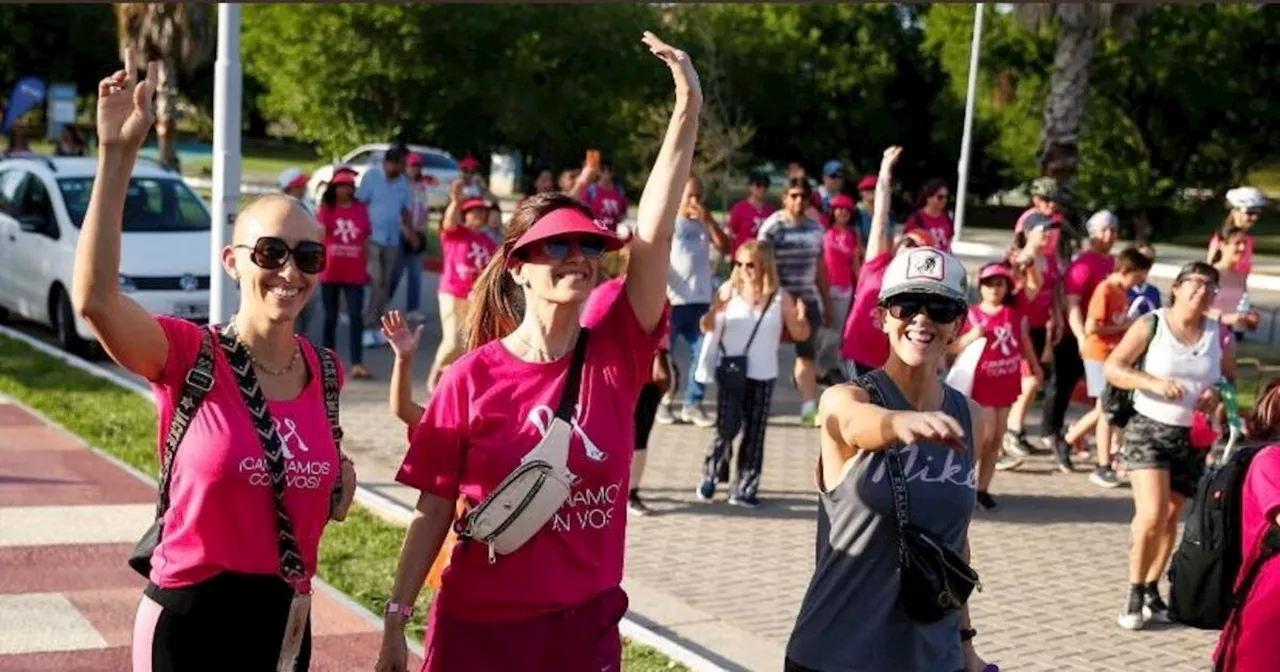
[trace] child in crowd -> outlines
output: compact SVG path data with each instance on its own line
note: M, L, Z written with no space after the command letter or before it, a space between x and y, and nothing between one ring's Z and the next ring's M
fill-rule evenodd
M1162 307L1162 297L1159 289L1145 280L1143 283L1128 290L1129 306L1129 316L1134 317L1140 317ZM1154 264L1156 260L1156 253L1154 247L1149 243L1141 243L1134 248L1145 256Z

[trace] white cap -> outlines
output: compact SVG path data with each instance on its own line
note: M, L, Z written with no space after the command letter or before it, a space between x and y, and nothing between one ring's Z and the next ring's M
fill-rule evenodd
M906 250L896 255L885 271L879 296L881 302L898 295L909 294L929 294L938 295L968 305L967 273L960 261L951 255L933 247L918 247Z
M286 188L300 178L304 178L308 177L303 171L297 168L288 168L281 173L277 180L278 187L282 190Z
M1228 191L1226 195L1226 199L1229 205L1234 209L1246 210L1251 209L1258 209L1266 206L1267 200L1260 190L1253 187L1244 186L1235 188Z
M1086 227L1089 233L1098 233L1107 229L1113 229L1118 227L1118 219L1115 214L1106 209L1095 212L1087 221Z

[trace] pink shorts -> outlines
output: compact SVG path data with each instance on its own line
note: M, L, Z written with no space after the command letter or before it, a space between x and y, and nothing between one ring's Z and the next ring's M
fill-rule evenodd
M628 599L622 588L612 588L579 606L515 622L473 622L440 616L433 607L425 637L425 659L422 672L509 672L516 669L525 672L621 672L622 645L618 625L628 608Z

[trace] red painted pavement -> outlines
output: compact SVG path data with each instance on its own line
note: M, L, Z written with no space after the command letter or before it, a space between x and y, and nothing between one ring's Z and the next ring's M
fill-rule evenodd
M34 546L0 546L0 597L31 593L60 593L106 642L106 648L0 655L0 672L39 672L63 670L116 672L129 669L132 621L145 581L125 565L132 543L90 543ZM154 489L91 450L59 429L46 426L41 420L18 405L0 402L0 512L28 506L85 506L153 503ZM321 590L316 592L313 604L313 649L311 670L318 672L343 672L372 669L381 640L380 625ZM415 670L422 662L415 657L410 664Z

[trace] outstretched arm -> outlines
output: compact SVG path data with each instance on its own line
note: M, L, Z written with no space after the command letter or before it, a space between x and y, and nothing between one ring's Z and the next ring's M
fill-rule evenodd
M667 272L676 213L689 175L695 147L702 97L699 80L687 54L668 45L650 32L645 32L643 40L652 53L668 64L673 74L676 96L675 106L664 139L640 200L637 215L637 230L630 243L631 251L625 289L632 308L642 328L648 332L656 329L663 313L666 300Z
M139 83L132 48L125 52L125 68L99 82L97 112L99 148L96 176L93 183L89 206L80 231L72 279L72 300L77 313L88 323L107 352L119 365L149 380L158 380L167 361L168 340L154 316L118 289L124 202L138 152L154 123L153 96L158 75L157 63L148 63L146 80Z

